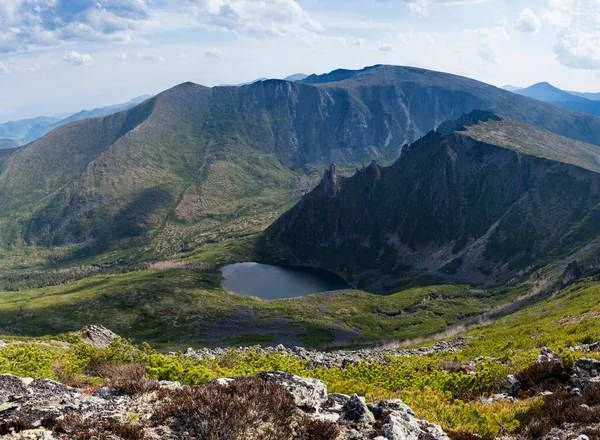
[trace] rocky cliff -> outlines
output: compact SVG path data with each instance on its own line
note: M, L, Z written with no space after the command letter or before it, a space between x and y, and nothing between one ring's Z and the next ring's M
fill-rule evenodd
M600 174L594 171L598 152L592 152L593 160L582 159L595 147L546 133L540 138L540 132L496 115L470 115L457 125L464 129L447 134L432 132L407 148L399 160L390 167L381 167L374 163L360 170L351 179L340 176L331 168L319 186L279 219L266 231L263 244L269 258L288 264L314 266L338 272L357 285L379 291L392 289L403 281L425 276L454 281L489 284L505 282L525 269L530 271L566 256L594 240L599 232L597 219L600 200ZM581 167L570 163L582 163Z

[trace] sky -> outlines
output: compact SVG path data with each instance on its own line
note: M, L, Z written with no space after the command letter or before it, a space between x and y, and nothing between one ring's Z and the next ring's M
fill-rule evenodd
M410 65L467 76L495 85L527 86L540 81L547 81L563 89L582 91L600 91L600 0L0 0L0 122L44 115L53 116L123 102L143 94L155 94L187 80L209 86L240 83L262 77L280 78L297 73L324 73L339 68L359 69L374 64Z

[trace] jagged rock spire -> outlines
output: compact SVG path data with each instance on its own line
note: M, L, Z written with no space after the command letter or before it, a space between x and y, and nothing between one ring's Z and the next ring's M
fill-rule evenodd
M338 176L335 164L331 164L329 168L325 171L323 181L323 192L324 196L330 199L337 197L339 194L339 189Z

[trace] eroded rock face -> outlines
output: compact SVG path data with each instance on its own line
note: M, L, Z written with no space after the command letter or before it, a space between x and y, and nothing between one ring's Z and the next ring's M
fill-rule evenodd
M565 270L563 274L562 285L566 286L574 283L584 275L584 271L577 261L574 261L568 265Z

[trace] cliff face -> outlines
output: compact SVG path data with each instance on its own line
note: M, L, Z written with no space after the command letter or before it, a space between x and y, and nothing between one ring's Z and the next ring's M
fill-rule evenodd
M336 271L357 285L375 290L386 290L400 281L422 276L433 276L454 281L492 283L504 281L531 265L567 254L593 239L600 231L597 206L600 201L600 174L568 164L522 153L500 146L481 142L462 132L447 134L432 132L409 147L399 160L390 167L382 168L374 164L360 170L352 178L332 177L330 172L319 186L279 219L266 231L264 244L274 258L288 264L308 265ZM382 283L372 284L373 279L388 280Z

